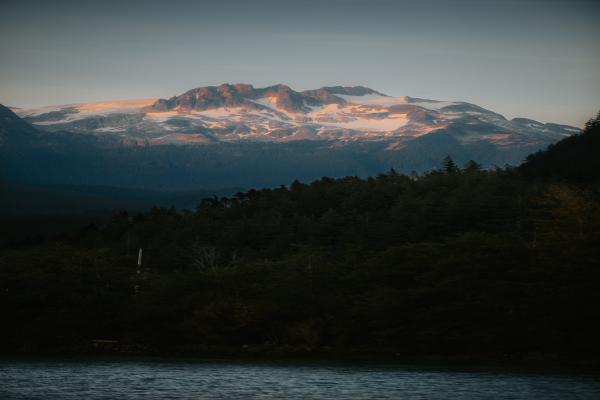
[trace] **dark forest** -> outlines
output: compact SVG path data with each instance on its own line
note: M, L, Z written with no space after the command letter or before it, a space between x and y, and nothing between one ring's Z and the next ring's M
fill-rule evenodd
M368 178L323 178L308 184L296 181L285 187L247 191L230 197L203 199L195 210L156 208L146 213L114 212L111 221L50 237L13 240L5 239L0 248L0 309L3 319L0 342L3 352L24 354L109 352L142 354L309 356L314 354L338 356L367 354L388 357L458 356L487 357L597 358L600 354L600 291L600 191L600 118L590 120L584 131L529 157L520 167L481 168L474 162L459 166L448 156L437 170L408 176L391 171ZM143 249L142 268L136 273L139 249Z

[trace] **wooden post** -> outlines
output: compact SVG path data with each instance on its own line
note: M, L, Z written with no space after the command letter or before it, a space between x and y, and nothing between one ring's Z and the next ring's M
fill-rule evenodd
M135 277L136 282L134 286L134 295L137 296L139 292L139 285L141 278L141 270L142 264L143 252L142 248L140 248L138 254L137 264L136 275L136 279Z
M138 253L137 270L138 276L141 272L142 260L143 252L142 248L140 248Z

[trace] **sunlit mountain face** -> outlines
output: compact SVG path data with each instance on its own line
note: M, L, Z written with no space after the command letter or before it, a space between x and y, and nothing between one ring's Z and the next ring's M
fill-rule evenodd
M553 124L545 124L522 118L508 120L501 115L469 103L458 101L444 101L414 98L407 96L393 97L365 87L326 87L298 92L282 84L259 89L247 84L223 85L193 89L173 98L98 102L15 110L17 114L40 129L48 131L65 131L102 136L117 136L128 145L193 144L240 141L286 142L304 140L324 140L340 144L358 141L386 141L393 150L408 141L431 133L448 132L462 144L482 141L505 147L516 147L538 143L542 146L578 131L577 128Z

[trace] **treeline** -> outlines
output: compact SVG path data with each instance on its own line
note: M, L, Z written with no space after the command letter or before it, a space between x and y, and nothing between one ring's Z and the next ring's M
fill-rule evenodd
M447 157L441 168L423 175L406 176L393 171L366 179L351 177L339 179L323 178L309 184L294 182L288 187L248 191L228 198L205 198L196 210L180 212L159 207L146 214L116 213L109 224L87 228L40 244L5 247L0 252L0 308L4 322L0 340L4 352L85 351L95 339L117 340L121 349L165 353L256 352L261 354L322 353L345 354L354 352L397 356L536 354L593 358L600 356L600 267L600 201L596 176L575 182L555 174L537 174L528 166L546 155L538 154L519 169L505 168L482 170L474 161L460 167ZM580 136L599 134L597 122ZM143 249L141 274L136 273L139 248Z

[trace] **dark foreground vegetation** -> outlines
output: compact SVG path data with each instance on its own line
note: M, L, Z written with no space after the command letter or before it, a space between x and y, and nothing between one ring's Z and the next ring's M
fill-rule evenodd
M3 351L21 353L109 351L194 355L254 353L272 355L305 354L361 354L406 357L430 355L451 356L519 356L598 359L600 352L600 207L598 159L600 120L591 120L585 132L532 157L519 169L503 168L483 171L473 162L460 169L448 158L441 169L421 176L403 176L392 171L372 178L321 179L310 184L295 182L288 187L251 191L228 198L204 199L195 211L182 212L162 208L143 214L116 213L110 223L38 243L5 244L0 251L0 302L2 321L0 343ZM142 274L135 274L139 248L144 249Z

